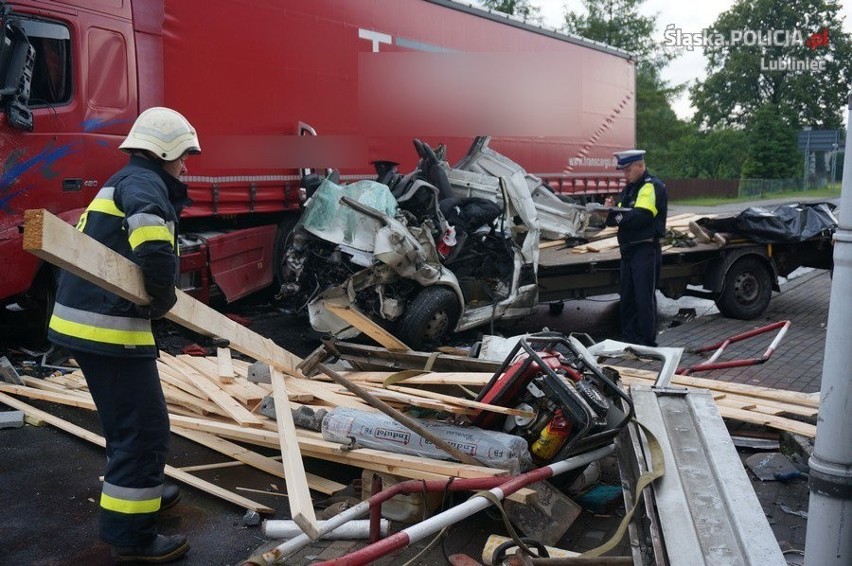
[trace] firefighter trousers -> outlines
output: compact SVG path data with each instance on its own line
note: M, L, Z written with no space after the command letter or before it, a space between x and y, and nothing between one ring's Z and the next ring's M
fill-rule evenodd
M156 358L113 357L81 352L72 352L84 375L98 411L106 441L107 462L100 504L100 538L111 545L123 547L144 546L156 537L156 520L160 506L169 438L169 424L168 413L156 365Z
M656 300L656 287L659 279L662 263L661 249L658 243L649 242L622 247L620 269L620 312L623 341L648 346L656 346L657 305Z

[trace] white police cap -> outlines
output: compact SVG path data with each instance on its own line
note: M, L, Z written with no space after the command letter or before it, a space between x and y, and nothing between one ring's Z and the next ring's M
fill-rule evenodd
M617 162L616 169L622 170L631 163L643 160L646 150L632 149L627 151L616 152L612 155L616 156Z

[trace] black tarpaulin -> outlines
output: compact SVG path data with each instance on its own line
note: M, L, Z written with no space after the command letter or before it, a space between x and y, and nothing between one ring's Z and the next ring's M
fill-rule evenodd
M756 242L762 243L801 242L819 236L828 236L835 232L838 221L834 214L835 205L827 202L817 203L798 203L782 205L772 211L757 207L748 208L735 217L709 219L704 217L698 221L699 225L711 231L740 234Z

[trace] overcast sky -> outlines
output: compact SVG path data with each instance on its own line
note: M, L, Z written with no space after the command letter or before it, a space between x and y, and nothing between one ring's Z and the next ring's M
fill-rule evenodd
M657 21L656 40L662 42L666 25L673 24L684 33L699 33L714 23L720 13L728 9L734 4L734 0L704 0L695 2L680 0L646 0L640 8L640 13L649 16L655 16ZM705 61L702 49L697 47L691 52L687 51L668 65L663 74L663 78L673 85L706 77ZM532 4L540 7L545 24L555 27L561 27L566 9L582 11L582 4L580 0L532 0ZM673 108L680 118L689 118L694 113L686 93L673 103ZM841 2L841 15L845 16L844 31L852 31L852 2Z

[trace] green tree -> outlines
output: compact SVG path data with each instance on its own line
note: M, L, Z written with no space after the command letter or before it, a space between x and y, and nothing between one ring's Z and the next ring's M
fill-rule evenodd
M833 0L737 0L733 7L720 15L709 31L713 40L704 45L704 53L708 60L708 77L691 90L692 102L697 109L696 118L702 126L731 125L745 125L767 103L774 105L786 122L797 127L808 125L815 128L839 128L842 122L841 112L845 104L852 72L852 41L849 34L842 31L838 3ZM822 70L774 70L779 61L806 60L822 66ZM811 35L825 30L829 44L805 44Z
M676 166L680 176L691 178L726 179L740 179L742 167L748 151L749 145L748 136L744 130L731 128L720 128L706 131L692 131L681 139L678 145L673 152L672 161Z
M783 118L777 105L767 103L756 110L747 127L748 149L742 168L742 178L784 179L798 176L802 161L801 155L797 148L796 131Z
M683 88L669 86L661 77L660 72L673 54L663 50L652 38L656 24L654 18L640 15L638 9L645 0L583 0L584 13L566 12L564 29L579 36L602 42L635 54L638 59L636 74L636 116L637 146L647 151L655 173L664 177L680 176L679 169L673 159L679 139L690 131L690 127L686 122L679 120L671 106L671 101Z
M478 0L479 4L485 7L508 14L517 16L522 18L526 21L541 22L540 7L533 5L530 0Z
M632 53L638 57L641 65L652 65L660 70L672 58L673 54L665 51L661 45L654 41L652 36L656 27L655 18L640 15L638 10L645 0L582 0L583 12L570 11L565 14L565 24L563 29L586 38L596 40Z
M678 87L669 87L661 78L656 68L650 65L641 67L637 72L636 85L637 92L636 115L637 147L647 150L654 173L662 177L675 177L684 176L678 157L678 149L682 143L681 139L692 131L692 127L686 122L679 119L671 106L671 100L682 89Z

